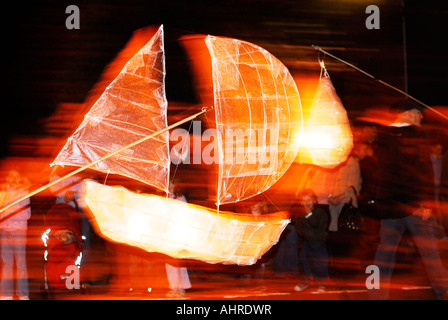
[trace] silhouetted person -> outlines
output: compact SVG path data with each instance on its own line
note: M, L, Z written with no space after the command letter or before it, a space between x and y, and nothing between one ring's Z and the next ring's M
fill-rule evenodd
M375 263L380 268L380 289L369 289L369 299L389 299L389 286L394 268L397 248L405 231L408 230L412 236L418 249L436 296L439 300L445 295L448 289L448 274L442 264L437 245L437 239L434 233L432 210L434 192L432 179L431 168L428 161L423 160L421 148L425 142L419 130L423 116L418 106L406 100L393 105L393 109L397 110L398 114L396 121L388 127L385 127L379 136L379 173L379 177L377 193L377 209L381 218L380 241L376 254Z
M27 198L0 214L1 255L3 264L2 268L0 285L1 297L2 300L12 300L14 296L14 259L16 264L17 289L16 292L20 300L29 300L28 276L26 258L27 228L27 223L31 216L30 198ZM3 207L27 194L30 184L27 178L21 176L19 172L15 170L10 170L6 177L6 183L1 186L0 195L0 207Z
M295 228L299 237L302 241L299 258L299 263L303 277L302 282L295 286L294 291L302 291L313 283L317 285L322 291L328 280L328 254L326 240L327 242L327 232L330 218L327 210L317 204L317 198L313 191L309 189L304 189L299 196L299 206L295 206L294 215L296 218Z

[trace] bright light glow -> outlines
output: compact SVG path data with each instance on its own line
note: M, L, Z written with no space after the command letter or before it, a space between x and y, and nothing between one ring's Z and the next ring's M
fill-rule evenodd
M333 126L311 126L307 128L306 132L304 132L302 146L306 148L313 148L318 150L321 149L329 149L333 148L336 144L338 135L341 131L340 128Z
M159 196L133 193L122 187L113 187L87 181L85 191L85 201L90 209L96 221L98 232L111 240L141 248L147 251L163 253L175 258L184 258L201 260L210 263L219 263L245 265L253 264L278 241L280 235L289 222L285 213L280 212L268 215L262 219L255 218L250 214L238 214L214 210Z
M80 267L82 259L82 253L81 251L75 261L75 265L79 267Z
M329 78L325 77L320 79L315 96L309 110L309 114L303 130L303 134L298 141L300 144L300 149L298 159L299 163L316 165L326 168L333 168L345 161L350 153L353 146L353 138L347 114Z

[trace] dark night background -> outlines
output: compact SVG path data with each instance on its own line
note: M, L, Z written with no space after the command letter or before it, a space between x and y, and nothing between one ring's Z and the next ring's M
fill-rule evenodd
M407 80L408 93L429 105L447 105L448 72L446 40L448 9L442 1L374 0L309 1L289 0L229 0L200 1L196 0L152 0L40 1L16 2L2 10L2 98L1 132L0 156L9 155L8 140L15 135L44 135L40 121L53 113L59 104L64 102L81 103L99 78L103 69L125 45L134 30L150 25L164 24L167 74L166 83L168 101L197 102L186 57L177 41L181 35L198 33L229 36L254 43L265 48L278 58L294 73L318 73L317 53L310 45L315 44L393 85L405 90ZM397 94L359 73L328 57L324 59L335 86L350 115L388 102L389 97L398 98ZM69 30L65 27L66 7L72 4L79 6L81 26L79 30ZM373 3L380 8L380 30L368 30L365 26L366 15L365 8ZM79 124L72 123L73 130ZM406 32L403 38L403 26Z
M23 161L27 166L24 171L35 185L47 184L50 170L49 164L60 149L58 145L79 125L79 111L92 89L100 80L103 71L127 43L136 29L164 24L166 64L166 92L172 113L177 112L191 114L197 111L198 100L189 67L188 58L178 41L180 36L192 34L208 34L231 37L251 42L266 49L284 63L293 75L319 76L318 52L310 46L315 44L386 82L395 86L431 106L448 106L448 48L447 44L448 6L446 1L434 0L139 0L26 0L12 1L1 8L2 52L1 68L0 171L3 163ZM325 63L334 85L351 119L370 109L381 108L403 96L330 57L325 57ZM207 185L214 187L216 183L209 169L176 167L171 173L179 176L182 170L188 179L183 182L194 186L186 191L189 202L215 208ZM29 258L40 266L42 259L42 244L40 239L44 217L54 200L52 193L43 193L32 197L32 215L29 230L38 230L37 244L30 248ZM280 181L265 194L274 206L289 209L297 187L298 171L289 170L290 180ZM83 264L89 265L89 250L96 253L91 255L91 277L103 276L115 264L101 258L108 253L98 236L83 258ZM368 15L364 12L368 5L377 5L380 10L380 30L368 30L364 24ZM80 10L80 30L68 30L64 24L68 16L65 12L68 5L77 5ZM439 123L443 131L447 126L448 120L441 119ZM301 95L305 86L298 82L297 86ZM118 183L127 186L137 183L129 178L127 184ZM113 186L113 178L107 175L107 182ZM209 291L197 291L205 297ZM216 290L224 292L223 287L216 286ZM289 182L294 183L293 188L287 188ZM355 293L357 299L364 296ZM410 264L412 268L421 264Z

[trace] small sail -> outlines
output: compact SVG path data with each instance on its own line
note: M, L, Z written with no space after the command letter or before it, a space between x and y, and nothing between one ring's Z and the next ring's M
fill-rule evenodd
M214 210L173 199L147 194L138 194L121 187L106 186L89 180L85 184L85 196L84 200L95 217L95 226L102 235L114 241L141 248L149 252L159 252L175 258L194 259L210 263L216 263L246 265L252 265L277 242L283 230L289 222L286 211L265 215L258 220L250 214L238 214L222 211L218 213Z
M127 63L94 104L75 133L71 136L54 161L52 165L84 166L142 138L167 127L167 103L165 91L165 63L163 33L163 26L160 27L151 40L138 51ZM153 138L132 147L108 159L95 164L92 168L102 172L117 174L141 181L163 190L167 191L170 164L169 153L169 133L165 132Z
M311 164L330 169L334 168L347 159L353 147L353 138L347 113L335 90L329 77L323 76L319 81L315 95L309 111L309 116L305 124L302 137L301 148L298 158L300 163L305 164Z
M300 98L296 85L288 69L276 58L266 50L253 44L235 39L210 36L206 36L205 41L211 56L213 75L214 103L219 153L219 169L217 199L218 204L237 202L254 196L268 189L283 175L293 162L298 152L298 141L302 126L302 114Z

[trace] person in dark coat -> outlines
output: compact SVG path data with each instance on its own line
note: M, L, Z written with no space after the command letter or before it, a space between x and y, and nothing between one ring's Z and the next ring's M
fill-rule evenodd
M303 283L298 284L294 289L296 291L301 291L310 286L314 282L318 286L320 290L324 290L324 285L328 280L328 253L326 244L328 232L328 227L330 219L329 212L324 207L317 204L317 198L312 190L306 189L301 192L299 196L299 204L294 206L295 225L297 233L302 242L299 258L299 262L303 276Z
M448 151L446 151L442 158L442 166L440 180L440 190L439 199L441 207L440 216L439 218L446 234L448 235Z
M432 170L425 158L424 148L425 144L424 136L419 129L423 117L418 105L407 100L399 102L391 107L397 114L397 120L389 126L381 129L378 138L378 162L379 166L376 202L377 213L381 220L380 239L375 258L375 265L380 269L380 289L369 289L369 299L389 299L389 286L394 268L397 248L406 230L410 233L418 249L433 288L437 298L442 299L446 294L448 287L448 274L442 265L437 245L437 238L434 233L434 219L432 215L434 200L434 186L432 178Z

